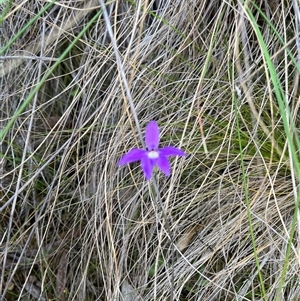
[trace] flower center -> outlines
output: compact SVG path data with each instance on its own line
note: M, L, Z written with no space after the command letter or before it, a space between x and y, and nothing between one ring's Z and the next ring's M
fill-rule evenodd
M153 150L152 150L148 152L148 158L151 159L157 159L159 157L159 153L157 151Z

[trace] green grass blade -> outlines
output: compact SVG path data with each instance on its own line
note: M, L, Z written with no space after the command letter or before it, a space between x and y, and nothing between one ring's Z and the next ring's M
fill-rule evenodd
M11 38L9 42L7 42L5 46L1 49L0 50L0 55L2 55L17 39L28 29L29 29L32 24L45 12L57 1L55 0L53 0L50 2L41 10L20 30ZM0 25L1 23L1 18L0 20ZM3 14L5 13L4 11Z
M283 89L278 76L262 34L255 18L249 7L246 7L247 14L250 19L254 29L267 65L271 80L274 90L279 107L280 113L282 119L285 132L289 149L289 153L291 158L291 169L294 169L296 177L299 182L300 178L300 164L299 159L297 155L295 141L299 150L299 137L293 137L291 133L297 134L296 128L293 120L291 114L289 106L287 102L284 94ZM283 289L285 283L285 279L288 269L289 265L289 261L293 239L294 239L299 209L300 197L300 189L298 184L297 197L295 201L295 207L292 221L289 236L286 252L285 258L280 279L279 287L277 293L276 299L277 301L281 300L282 289Z
M35 95L41 88L47 79L59 65L69 52L75 45L80 39L83 35L88 29L95 21L100 15L101 11L99 10L88 23L80 32L77 36L70 44L61 55L48 71L46 73L41 80L32 90L28 96L23 102L20 106L19 108L13 115L10 119L6 126L0 131L0 141L2 141L14 123L15 121L25 109L34 97Z

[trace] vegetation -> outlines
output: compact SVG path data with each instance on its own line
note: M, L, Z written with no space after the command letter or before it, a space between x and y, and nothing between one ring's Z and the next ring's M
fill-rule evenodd
M0 0L0 96L0 300L110 300L179 300L227 300L300 300L299 268L300 222L299 205L300 199L299 70L300 45L299 26L300 11L298 1L189 0L185 1L106 1L102 0L80 1L24 1ZM174 145L189 154L186 158L171 158L172 174L169 178L159 171L147 183L138 162L118 168L118 160L132 148L143 147L144 127L152 120L156 120L161 130L161 146Z

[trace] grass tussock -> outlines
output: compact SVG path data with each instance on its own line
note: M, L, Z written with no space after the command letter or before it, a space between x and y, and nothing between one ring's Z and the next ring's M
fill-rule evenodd
M172 300L300 300L299 269L299 178L299 64L299 9L297 1L137 1L68 1L1 1L0 68L0 292L0 300ZM168 179L160 172L147 184L138 163L119 168L117 162L124 153L133 148L142 146L140 134L150 120L156 120L160 126L163 145L174 145L182 148L190 155L186 158L172 159L172 175Z

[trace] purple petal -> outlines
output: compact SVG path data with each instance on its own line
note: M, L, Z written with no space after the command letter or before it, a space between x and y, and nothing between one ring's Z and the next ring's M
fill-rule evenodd
M130 151L122 157L118 163L119 166L122 165L133 162L137 161L142 160L142 158L146 155L147 157L147 152L145 150L141 149L133 149Z
M180 149L179 148L168 146L170 147L166 147L159 149L159 154L162 156L177 156L175 155L182 156L186 156L186 153Z
M160 170L167 176L171 175L170 174L170 166L169 162L167 158L163 156L160 156L157 160L156 162Z
M157 124L156 121L150 121L146 128L145 140L148 150L155 150L158 148L159 142L159 129Z
M152 176L153 170L156 160L150 159L149 160L148 156L144 156L142 160L141 161L141 166L147 180L150 180L151 176Z

